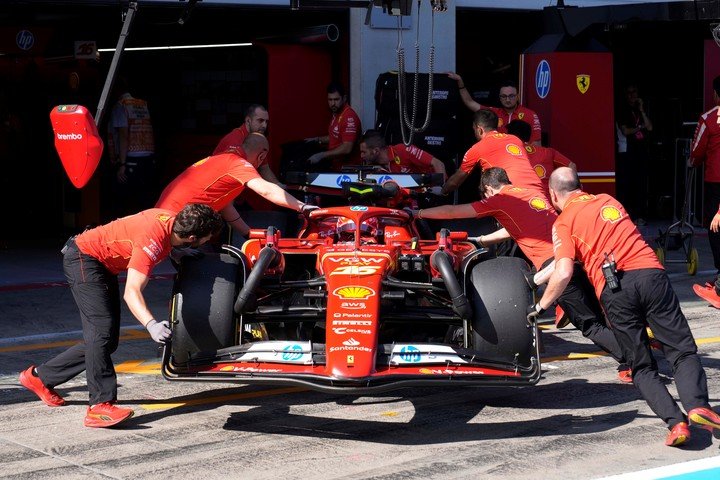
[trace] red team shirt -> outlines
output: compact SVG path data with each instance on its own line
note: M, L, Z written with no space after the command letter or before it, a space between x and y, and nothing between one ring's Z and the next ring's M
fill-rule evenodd
M243 152L242 146L249 133L249 131L244 123L241 127L234 129L224 137L221 140L211 155L218 155L226 152L230 150L234 150L239 152ZM269 156L269 151L264 158L258 160L259 164L254 167L258 168L266 163Z
M498 117L498 131L502 133L506 133L506 125L513 120L521 120L531 125L532 130L530 142L537 142L541 141L541 124L538 115L530 109L518 104L516 108L513 112L509 113L503 108L499 107L483 107L494 112Z
M720 107L717 106L700 116L692 144L691 157L692 166L699 166L704 160L705 166L705 174L704 181L717 183L720 182Z
M543 192L549 196L549 178L554 169L561 167L569 167L571 160L553 148L526 144L525 147L531 166L542 182Z
M460 166L463 171L469 175L478 163L483 170L494 167L504 168L513 186L543 191L542 182L531 166L523 144L516 136L495 132L491 132L467 151Z
M501 187L500 192L493 196L471 204L479 217L492 216L505 228L538 271L544 262L553 257L553 246L551 241L552 227L557 215L549 202L541 192L509 185Z
M156 205L157 208L164 208L178 213L187 203L198 203L208 205L216 211L220 211L229 204L242 192L247 182L260 177L257 171L250 163L233 153L226 153L205 158L197 162L183 172L164 189Z
M647 244L621 204L608 194L591 195L581 191L569 197L562 212L558 217L553 227L553 240L556 260L564 258L577 259L582 263L599 299L605 285L605 281L601 267L605 260L604 253L613 254L618 270L627 271L650 268L663 269L654 252Z
M412 145L406 146L403 144L392 145L387 147L387 152L390 162L387 168L392 173L434 173L434 169L432 165L432 155Z
M80 251L97 259L114 275L131 268L145 275L149 275L153 268L171 252L171 236L175 213L167 210L154 208L126 217L120 218L105 225L94 228L77 236L75 240L77 246Z
M332 162L333 169L339 171L344 164L360 163L359 151L357 147L359 135L362 130L361 123L359 117L353 109L346 103L342 110L337 114L333 115L328 131L329 142L328 145L328 150L332 150L347 142L352 142L354 145L353 152L345 159L334 158Z

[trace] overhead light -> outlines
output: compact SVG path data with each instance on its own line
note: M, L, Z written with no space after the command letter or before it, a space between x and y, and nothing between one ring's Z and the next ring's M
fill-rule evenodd
M198 49L207 48L217 48L240 47L245 47L252 46L252 43L232 43L230 44L213 44L191 45L174 45L150 47L135 47L125 48L124 51L141 51L164 50ZM114 52L116 48L105 48L103 49L98 49L98 52Z

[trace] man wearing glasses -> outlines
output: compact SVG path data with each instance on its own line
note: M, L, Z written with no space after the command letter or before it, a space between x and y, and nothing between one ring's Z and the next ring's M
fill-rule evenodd
M502 133L507 133L506 128L507 124L514 120L520 120L524 121L532 126L532 133L530 141L532 145L541 145L541 124L538 115L530 109L519 104L518 90L516 84L511 81L506 81L500 85L499 96L501 107L497 107L485 106L475 101L467 89L461 76L453 72L448 72L448 76L457 82L460 95L464 103L471 111L475 112L482 109L492 110L498 117L498 131Z

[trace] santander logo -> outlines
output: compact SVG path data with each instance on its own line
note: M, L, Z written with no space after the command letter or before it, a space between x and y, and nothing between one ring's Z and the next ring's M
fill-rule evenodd
M63 134L57 133L57 138L60 140L82 140L84 135L80 134L73 133L67 134Z

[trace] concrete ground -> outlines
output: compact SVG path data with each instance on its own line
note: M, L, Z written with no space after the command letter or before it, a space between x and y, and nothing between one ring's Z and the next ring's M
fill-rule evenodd
M203 479L304 477L327 478L429 478L590 479L718 456L720 440L696 428L687 447L676 449L663 446L666 430L631 385L617 382L613 362L570 327L559 331L549 325L544 330L543 378L537 386L524 388L416 388L369 397L329 395L296 388L166 382L158 373L158 349L125 308L122 338L114 359L118 370L120 403L134 408L137 414L123 429L91 429L81 426L88 396L82 375L58 388L70 405L51 410L18 385L17 374L28 365L49 359L80 338L80 322L72 296L63 282L60 253L56 250L0 251L0 478L184 478L201 475ZM720 405L720 325L717 311L695 296L691 285L715 279L707 241L702 232L695 237L700 257L699 275L690 277L685 264L668 264L668 272L696 337L707 376L713 405ZM151 309L159 319L166 316L170 296L172 266L162 264L145 292ZM676 394L668 366L660 353L659 362L672 394ZM642 227L647 239L656 236L659 225ZM670 251L667 259L679 259L681 253Z

